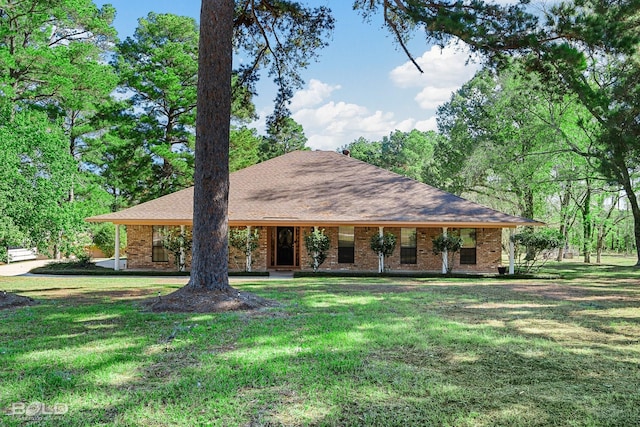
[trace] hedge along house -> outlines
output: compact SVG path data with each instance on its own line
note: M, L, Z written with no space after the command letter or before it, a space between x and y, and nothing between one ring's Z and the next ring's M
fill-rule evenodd
M416 181L335 152L321 151L295 151L230 174L229 226L259 231L259 246L253 256L253 271L284 270L311 270L311 262L304 245L304 236L316 227L323 229L330 239L329 254L319 270L334 271L378 271L378 256L370 248L370 236L390 232L397 237L397 249L385 260L385 267L392 271L446 271L444 255L434 255L432 239L443 233L459 232L463 239L463 247L454 261L454 271L495 272L502 259L502 230L543 224L535 221L502 213ZM89 222L110 222L127 227L127 269L175 269L175 265L162 244L161 227L191 227L193 215L193 187L121 211L89 218ZM244 255L232 248L229 263L229 270L245 270ZM513 251L511 247L509 272L513 274ZM187 269L190 264L190 255L186 254Z

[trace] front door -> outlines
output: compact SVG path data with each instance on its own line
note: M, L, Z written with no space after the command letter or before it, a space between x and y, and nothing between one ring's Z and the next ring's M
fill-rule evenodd
M277 227L276 232L276 266L294 266L295 254L295 232L294 227Z

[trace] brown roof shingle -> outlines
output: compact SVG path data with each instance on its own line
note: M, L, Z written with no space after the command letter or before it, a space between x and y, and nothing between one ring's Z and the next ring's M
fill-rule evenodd
M541 225L535 221L505 214L413 180L338 153L325 151L296 151L230 174L229 219L231 225L265 225L281 223L315 225L342 224L366 225L479 226L512 227L519 225ZM119 212L88 218L88 221L127 224L191 224L193 213L193 188L189 188Z

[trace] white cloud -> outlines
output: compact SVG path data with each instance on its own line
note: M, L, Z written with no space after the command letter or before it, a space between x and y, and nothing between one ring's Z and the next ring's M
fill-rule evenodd
M441 88L430 86L420 91L414 98L421 108L428 110L434 110L436 109L445 102L449 101L451 94L457 90L460 86L447 87Z
M309 108L318 105L328 98L332 93L334 91L340 89L340 85L331 85L322 82L316 79L311 79L308 84L308 88L298 91L294 94L289 107L291 111L295 112L305 108Z
M363 106L352 103L329 101L315 108L307 108L301 109L292 114L293 119L302 125L308 139L307 146L312 149L327 150L333 150L352 142L361 136L371 140L378 140L396 130L408 132L416 128L414 119L397 120L393 112L371 111ZM262 134L266 133L265 118L271 112L266 109L260 112L260 119L249 125L256 128Z
M420 131L424 132L432 130L435 131L437 130L437 123L436 116L432 116L427 119L422 121L420 121L416 122L414 127Z
M332 150L349 143L362 136L367 139L376 140L388 134L396 129L406 131L413 129L414 119L409 119L401 121L397 120L392 112L376 111L372 112L366 107L351 103L330 101L314 109L308 108L297 111L293 114L293 118L302 125L308 138L308 146L313 149Z
M443 50L436 46L432 47L416 60L425 73L420 73L412 62L408 61L392 70L389 75L390 79L399 88L416 88L420 91L414 98L421 108L429 110L435 108L448 100L452 92L456 90L466 82L471 79L480 66L477 62L469 62L470 52L464 45L457 45L449 44Z

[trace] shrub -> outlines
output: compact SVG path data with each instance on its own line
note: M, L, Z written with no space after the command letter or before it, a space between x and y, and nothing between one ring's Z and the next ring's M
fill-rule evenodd
M455 254L461 249L463 240L459 235L452 233L445 234L443 233L432 239L434 256L443 253L447 253L446 273L450 274L453 269Z
M245 255L245 272L251 272L253 261L252 256L259 245L259 232L257 228L252 231L248 228L234 228L229 230L229 245L238 250Z
M179 271L185 271L185 263L184 254L190 250L192 245L192 234L190 230L185 229L183 230L179 227L175 227L169 228L167 227L161 230L162 244L169 252L173 254L175 264Z
M330 242L329 237L324 234L324 229L315 228L311 233L305 235L304 240L307 252L311 259L310 265L315 273L318 269L327 258L327 253L330 247Z
M370 246L371 250L378 254L379 260L379 273L383 273L385 270L385 259L393 253L395 249L397 240L396 236L394 234L387 232L382 235L378 234L372 235L370 241Z
M529 273L539 270L549 259L553 258L555 250L564 244L564 239L559 231L547 228L538 231L526 230L511 237L515 247L515 251L516 267L519 273Z

